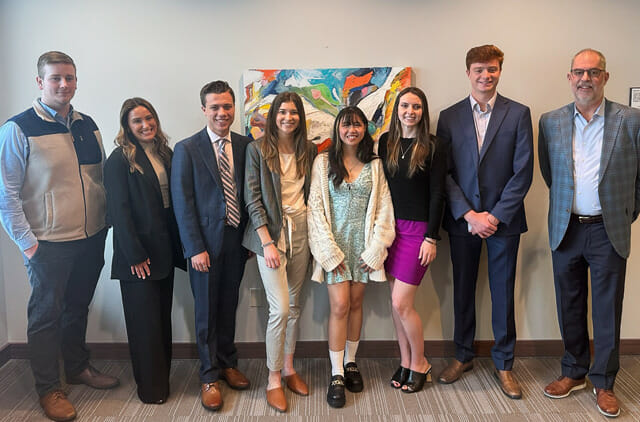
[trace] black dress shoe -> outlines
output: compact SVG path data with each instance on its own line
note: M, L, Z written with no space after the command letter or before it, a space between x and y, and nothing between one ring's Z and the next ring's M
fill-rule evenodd
M346 402L344 377L340 375L334 375L331 379L328 390L327 395L327 403L332 407L337 408L343 408Z
M363 391L363 380L360 372L355 362L349 362L344 366L345 378L345 385L348 390L355 393Z
M410 370L409 376L407 380L402 389L402 392L407 393L413 393L421 391L423 389L425 381L431 382L431 373L432 367L430 366L425 373L415 372L417 371Z
M410 370L400 365L394 374L391 379L390 384L393 388L399 389L405 384L408 378Z

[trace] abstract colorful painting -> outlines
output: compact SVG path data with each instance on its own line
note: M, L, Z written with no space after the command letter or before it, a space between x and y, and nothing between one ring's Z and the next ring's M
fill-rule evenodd
M244 109L244 122L245 134L255 139L262 135L269 107L275 96L281 92L292 91L300 95L304 103L309 138L319 145L330 143L332 127L335 117L341 108L352 105L360 107L370 121L369 131L375 140L388 129L394 101L398 92L411 84L411 67L370 67L364 68L309 69L252 69L244 72L243 81L245 98Z

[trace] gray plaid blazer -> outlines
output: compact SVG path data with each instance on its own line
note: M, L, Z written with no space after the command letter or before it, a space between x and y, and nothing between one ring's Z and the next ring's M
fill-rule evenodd
M624 258L628 258L630 251L631 223L636 219L640 210L640 111L605 99L605 120L598 189L604 223L608 237L617 253ZM549 202L548 225L551 250L556 250L564 237L569 223L574 193L573 156L574 102L559 109L543 114L539 122L539 138L538 147L540 167L544 179L549 189Z

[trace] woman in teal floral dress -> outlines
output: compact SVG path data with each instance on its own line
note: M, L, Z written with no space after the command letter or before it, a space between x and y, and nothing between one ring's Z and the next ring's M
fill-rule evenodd
M332 371L327 400L332 407L342 407L345 403L345 387L352 392L363 391L363 381L355 361L362 325L362 305L366 284L369 280L386 281L383 264L395 235L392 203L381 160L373 153L373 141L367 130L368 122L363 112L356 107L347 107L338 114L334 124L333 142L327 153L320 154L314 162L311 180L311 188L308 204L308 221L310 249L314 257L313 281L327 281L330 304L329 329L329 349Z

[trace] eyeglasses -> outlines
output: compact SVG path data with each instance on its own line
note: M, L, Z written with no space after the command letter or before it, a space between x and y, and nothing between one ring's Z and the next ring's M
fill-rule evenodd
M586 69L574 68L576 69L571 69L570 71L573 76L577 78L582 78L585 72L588 73L589 77L592 78L597 78L606 70L597 68Z

